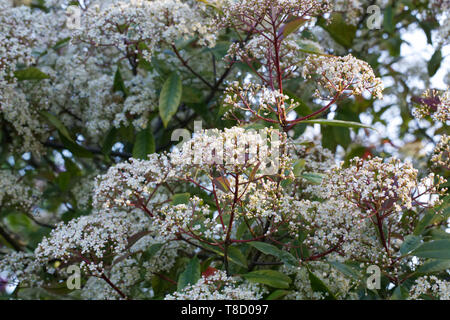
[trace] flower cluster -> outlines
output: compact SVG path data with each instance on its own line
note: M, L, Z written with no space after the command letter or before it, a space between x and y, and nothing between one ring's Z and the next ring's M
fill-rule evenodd
M40 144L36 141L35 136L42 136L45 132L45 125L39 122L37 112L30 107L24 92L18 87L17 74L18 68L22 71L36 62L36 54L44 51L49 46L53 45L59 40L59 36L65 36L64 31L58 32L65 21L64 16L41 12L33 12L29 7L21 6L13 7L10 1L2 0L0 5L0 117L6 121L23 140L17 143L21 150L32 150L37 154L41 148Z
M313 41L300 38L300 33L296 32L289 35L280 43L278 48L274 48L272 41L264 35L258 35L249 40L245 45L237 43L231 45L226 58L233 60L234 59L247 63L250 67L254 61L261 65L256 71L264 79L276 78L277 71L274 67L274 58L278 54L282 59L279 65L283 78L286 79L299 76L299 66L306 57L306 52L321 52L323 51L320 45ZM274 51L278 49L278 52Z
M434 150L434 153L431 159L432 162L439 166L441 166L445 168L450 168L450 137L447 135L443 135Z
M127 218L127 213L104 213L85 216L72 220L67 224L59 224L56 229L52 230L51 234L41 242L35 252L36 257L41 264L54 259L67 263L74 263L79 262L81 267L86 273L96 275L101 275L104 269L112 260L117 254L124 253L128 245L128 239L132 234L139 230L133 230L131 222Z
M143 59L149 60L153 53L160 59L169 60L163 50L184 38L198 38L197 44L213 46L215 41L214 27L209 16L209 9L195 1L166 0L162 1L89 1L75 9L81 14L81 29L72 29L66 22L67 18L64 9L69 3L65 1L51 1L46 4L50 10L33 10L26 6L12 7L8 1L2 1L0 37L8 35L5 39L1 38L0 59L0 116L6 121L5 125L14 129L12 149L17 150L32 150L36 156L43 153L43 144L53 132L40 112L48 111L59 119L70 131L82 134L87 144L100 142L110 129L133 125L136 129L145 129L149 124L150 113L158 109L158 89L162 85L156 71L142 68ZM35 81L16 79L17 71L26 72L31 65L42 79ZM123 79L123 88L119 89L114 84L118 76Z
M333 12L340 12L345 14L345 18L346 22L352 25L357 25L359 22L364 11L366 7L365 3L361 3L367 1L353 0L333 0Z
M419 120L427 116L431 115L432 119L445 123L450 120L450 91L440 92L436 90L428 90L423 93L422 97L417 97L413 98L413 102L417 103L418 107L414 110L414 114Z
M132 76L125 67L118 69L119 57L117 53L105 48L99 49L98 54L91 56L86 56L81 53L83 49L82 45L69 45L62 55L52 51L41 60L41 64L54 80L41 83L41 94L27 97L33 103L47 106L50 112L59 116L62 122L69 128L85 127L87 129L84 134L93 141L97 141L112 128L117 128L132 124L137 128L146 128L148 124L149 114L156 109L157 103L156 87L160 85L157 80L154 72L148 72ZM126 90L126 94L113 88L116 71L121 73Z
M25 210L30 210L33 206L37 205L39 198L40 200L41 192L37 188L33 188L26 184L25 183L27 177L14 174L9 171L5 170L0 170L0 184L2 187L0 190L0 207L8 207L21 208Z
M379 214L387 216L395 212L400 212L406 209L410 209L414 206L434 206L439 202L438 198L431 195L439 195L446 191L439 190L439 185L445 183L445 179L441 177L437 177L436 181L433 173L418 181L417 174L417 170L413 168L411 163L407 162L402 163L399 159L392 158L385 162L380 158L377 157L366 161L362 159L358 158L353 159L348 169L340 166L332 170L325 180L319 191L324 199L338 197L342 197L346 199L364 212L369 216Z
M330 266L330 264L323 262L310 262L310 268L315 271L311 271L315 277L319 278L331 291L334 296L340 299L355 299L354 295L348 296L348 292L354 283L351 279ZM303 267L304 268L285 268L287 274L293 274L295 278L293 283L295 289L286 296L285 299L292 300L320 300L330 298L327 293L314 291L311 285L310 274L307 268Z
M234 112L237 110L241 110L245 112L249 112L248 117L253 120L265 120L271 122L271 119L266 118L272 113L276 113L282 109L289 111L294 109L300 105L288 96L279 92L278 90L273 90L265 86L250 82L250 83L239 84L238 82L233 82L226 90L225 103L233 107L224 117L230 116L232 118L238 119Z
M109 276L108 279L118 287L124 294L129 294L132 287L136 285L141 279L140 273L141 269L139 265L135 259L129 258L114 265L109 272ZM91 300L115 300L123 298L117 292L102 279L95 277L90 277L82 289L81 295L84 299Z
M439 31L437 37L439 41L442 45L446 45L449 43L450 29L450 2L447 0L432 0L428 2L432 12L436 17L440 24Z
M214 27L211 18L209 21L201 12L195 1L166 0L154 1L133 1L113 0L105 4L100 2L90 6L83 14L80 28L74 31L73 38L80 41L96 46L115 47L126 56L130 54L141 54L144 59L150 60L153 51L162 43L172 45L177 40L198 36L200 44L214 45L215 41Z
M222 19L226 25L241 26L250 30L257 27L257 24L261 23L263 25L259 28L264 28L264 25L270 18L283 20L289 16L300 17L307 19L320 13L327 12L330 10L330 3L326 0L247 0L241 1L227 0L222 3L221 9L224 13Z
M111 268L105 272L109 280L117 286L121 292L130 297L133 292L137 292L136 288L145 289L140 285L145 281L150 281L155 275L169 270L174 266L176 259L179 255L179 250L185 247L181 242L165 242L162 237L149 234L143 237L134 244L130 249L130 253L117 260ZM81 291L82 298L92 300L114 300L124 298L103 280L97 277L90 277ZM147 299L151 298L151 294L145 290L139 290L139 295L133 295L137 298Z
M71 190L74 199L74 203L76 207L82 210L88 210L92 208L93 191L95 187L95 179L99 172L95 172L82 177L75 183Z
M172 164L176 167L187 167L192 166L206 168L209 172L209 166L216 165L229 172L238 172L250 167L261 167L261 170L268 170L277 171L281 164L280 155L280 148L284 135L276 130L268 128L264 128L258 132L254 130L237 127L234 127L229 129L221 130L216 129L204 130L170 154Z
M59 40L58 27L64 23L64 17L55 17L51 14L47 14L43 12L33 12L29 7L23 6L13 7L11 2L7 0L2 0L0 3L0 42L2 45L0 47L0 80L7 79L5 80L14 81L14 72L17 65L29 65L36 61L33 54L33 50L45 49L49 44L53 44Z
M150 219L154 228L167 239L178 239L182 234L198 239L199 237L214 240L224 240L225 225L217 220L209 206L197 197L189 197L186 202L173 204L177 196L176 192L182 192L187 189L179 186L191 184L209 193L214 195L221 217L231 212L238 217L265 219L273 217L275 222L280 222L284 213L277 212L274 208L280 208L285 198L279 199L276 195L278 188L276 182L265 178L266 174L274 175L284 171L290 161L279 154L280 142L278 133L270 129L264 129L261 134L254 131L237 128L199 132L191 140L184 143L180 148L176 148L168 155L151 154L148 161L131 159L130 163L121 163L111 168L106 175L99 177L99 182L94 192L93 206L107 211L112 207L130 211L138 209L146 214ZM239 199L241 210L232 209ZM221 174L212 171L214 167L220 168ZM263 164L270 165L269 171Z
M247 282L238 284L238 280L227 276L225 272L218 270L208 277L204 276L196 283L192 285L189 285L180 291L166 296L164 300L258 300L263 298L264 290L260 286Z
M308 247L312 256L319 255L324 252L337 250L344 256L360 256L361 241L368 238L365 221L360 218L361 212L355 209L347 202L332 199L327 201L320 202L307 200L295 201L291 202L290 209L300 213L298 216L292 216L289 222L289 228L293 236L301 231L305 236L304 244ZM307 259L306 256L301 258Z
M18 252L11 252L3 256L0 260L0 274L2 273L6 274L6 281L8 285L16 285L19 283L23 285L34 286L39 286L43 284L43 281L39 275L42 270L42 265L37 262L35 258L34 254L30 253Z
M167 195L163 192L157 192L158 188L164 189L163 184L169 180L176 173L166 155L151 154L148 160L144 160L130 159L129 163L124 162L110 168L107 174L98 177L98 184L94 191L93 202L93 206L99 208L106 210L113 207L118 207L125 208L132 206L140 208L144 205L147 209L151 211L153 205L157 206L167 200ZM141 198L150 198L145 204L138 201Z
M410 291L410 298L416 300L422 298L422 297L443 300L450 300L450 282L448 281L438 279L436 276L425 276L418 278L413 286Z
M335 159L333 154L330 150L323 147L320 144L304 140L303 137L293 141L287 141L291 144L290 152L290 156L294 159L304 162L303 171L307 172L322 173L327 173L331 168L335 166Z
M168 205L162 207L159 214L154 216L152 222L157 225L161 236L169 238L179 237L182 234L186 234L195 237L199 237L200 236L209 239L223 239L224 235L222 228L217 228L218 224L215 219L211 219L211 211L208 205L204 204L202 200L197 197L190 198L188 204L181 204L172 206Z
M319 55L310 55L307 59L303 68L303 77L310 78L314 75L318 75L318 81L329 93L332 96L340 95L348 91L357 96L361 95L368 90L374 97L382 98L383 85L381 79L376 77L372 69L367 62L361 61L350 54L344 57L340 57Z

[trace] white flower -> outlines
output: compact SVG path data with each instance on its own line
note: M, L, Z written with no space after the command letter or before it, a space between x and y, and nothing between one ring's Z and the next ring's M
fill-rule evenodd
M316 55L310 55L306 61L303 70L303 77L310 78L315 74L319 76L319 82L329 93L332 96L343 93L347 91L351 91L353 95L361 95L368 90L374 97L382 99L382 92L384 88L381 79L376 77L372 69L369 64L361 60L355 58L350 54L344 57Z
M323 198L338 197L343 197L361 209L365 211L368 216L378 213L387 215L393 212L400 212L405 209L410 209L414 206L435 206L438 202L435 197L430 197L424 202L419 202L428 195L439 194L443 192L438 190L438 186L446 181L438 176L438 181L434 183L434 173L420 180L417 179L417 170L413 168L410 162L403 163L396 158L392 158L385 162L380 158L376 157L365 161L362 159L356 158L351 161L351 165L348 168L338 167L332 170L324 181L320 189Z
M41 192L37 188L33 188L26 184L26 177L18 174L14 174L6 170L0 170L0 207L17 207L23 210L30 210L33 206L37 205L41 195Z
M433 152L434 154L431 159L431 161L435 163L437 165L442 166L447 169L450 168L450 136L443 134L439 142L436 146Z
M215 45L214 28L212 21L207 19L205 13L194 4L176 0L142 1L122 0L113 0L101 5L95 4L90 6L83 14L80 29L74 31L73 39L97 46L115 47L122 52L129 53L131 49L141 51L145 59L150 60L152 51L163 43L172 44L177 40L198 36L200 44Z
M124 252L128 244L128 237L140 230L132 230L132 225L126 213L104 213L85 216L72 220L66 224L60 224L40 243L35 252L36 257L41 264L54 259L60 260L65 263L75 261L79 262L82 270L89 274L96 275L101 275L108 260L117 255Z
M413 98L414 102L418 103L418 107L413 111L414 115L419 119L421 119L427 116L431 115L432 119L440 122L445 123L450 120L450 91L448 88L445 92L441 92L437 90L428 90L423 93L422 97L417 97Z
M436 299L443 300L450 300L450 282L445 280L441 280L434 276L424 276L417 279L415 283L412 287L410 291L410 299L419 299L423 295L430 297L430 296Z
M227 276L225 272L218 270L208 277L204 276L196 283L192 285L189 285L180 291L175 293L166 295L165 300L257 300L262 299L262 295L266 291L257 285L246 282L239 284L237 283L237 279Z
M17 252L11 252L1 257L0 262L0 275L6 274L7 279L9 284L15 284L17 285L38 287L42 285L43 281L39 273L43 270L42 265L37 262L35 257L33 253Z

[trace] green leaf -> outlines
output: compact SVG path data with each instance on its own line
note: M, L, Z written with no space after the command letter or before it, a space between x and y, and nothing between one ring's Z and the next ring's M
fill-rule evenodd
M165 82L161 91L159 99L159 110L161 118L166 128L170 120L177 111L178 108L181 101L182 93L182 83L180 78L177 73L172 73Z
M125 98L128 96L128 92L127 88L126 88L120 71L120 67L118 65L114 78L113 87L113 91L116 92L121 92L123 93Z
M108 155L111 151L111 150L114 145L116 136L117 136L118 130L117 128L113 127L112 130L111 128L103 141L102 146L102 152L104 155Z
M59 187L63 192L68 190L70 183L72 177L70 173L66 171L67 172L61 172L55 180Z
M293 255L286 251L283 251L277 248L276 246L263 242L262 242L253 241L248 244L265 254L274 256L278 258L284 263L288 265L294 266L298 266L298 261Z
M201 266L199 261L197 257L193 257L187 265L185 270L181 273L178 279L177 286L177 290L179 291L184 288L188 285L190 284L192 285L196 283L200 278L201 274Z
M299 50L306 53L321 55L326 56L330 56L327 54L322 53L320 46L318 43L316 44L310 41L305 41L299 40L297 42L301 49Z
M228 251L228 257L229 261L230 261L241 267L246 268L247 268L247 261L243 254L242 253L238 248L229 246ZM224 253L215 246L204 244L202 245L207 248L216 253L222 257L224 257ZM239 252L235 251L238 250Z
M193 87L189 86L183 86L182 95L182 100L184 103L188 103L197 104L202 102L203 100L203 96L202 91Z
M416 235L420 235L425 229L432 221L436 215L436 213L432 210L431 210L423 216L423 217L418 223L416 226L413 234Z
M288 22L281 27L281 31L284 37L285 38L292 33L296 31L309 20L302 17L298 17Z
M320 292L324 294L325 298L325 300L336 300L336 298L329 288L326 286L324 282L308 269L309 280L310 280L312 290L316 292Z
M388 49L390 55L394 57L399 57L401 52L401 46L403 42L403 41L399 35L395 34L396 35L391 35L384 43L385 45Z
M219 41L215 44L217 45L213 48L207 48L206 50L213 53L217 61L221 61L226 55L228 52L229 48L231 44L229 41Z
M301 173L305 167L306 163L306 160L304 159L300 159L296 161L295 162L293 168L293 172L295 176L300 176Z
M94 156L91 152L77 143L71 136L68 130L64 125L57 117L50 113L45 111L38 112L52 125L57 129L60 137L60 139L64 146L76 156L80 157L91 158Z
M147 261L153 257L164 245L163 243L157 243L152 245L148 248L148 249L144 251L142 255L142 259L143 261Z
M147 127L147 128L137 133L132 153L133 157L133 158L140 159L146 159L148 158L148 154L154 153L155 151L155 141L150 126Z
M389 33L393 33L395 30L394 15L392 6L387 6L384 11L383 18L384 16L383 25L384 29Z
M328 24L324 18L320 17L318 21L318 25L328 32L335 41L343 46L348 49L352 46L354 39L356 35L356 30L357 30L356 26L346 24L341 13L334 13L331 18L331 23Z
M292 280L289 277L278 271L272 270L258 270L242 275L242 276L250 282L264 284L276 288L285 289L289 288L289 286Z
M63 135L59 132L60 139L61 141L68 150L75 156L83 158L93 158L94 154L85 148L74 141L68 139Z
M73 140L68 130L64 125L57 117L50 113L46 111L39 111L40 114L52 125L64 136L69 140L73 141Z
M407 299L409 295L409 291L407 289L400 285L401 286L396 287L391 297L391 300L405 300Z
M450 233L447 232L441 229L432 229L433 230L430 230L429 234L433 240L450 239Z
M226 177L225 176L221 176L213 179L213 182L215 186L224 192L228 192L231 191L231 187L230 183Z
M291 291L279 289L271 293L266 299L267 300L278 300L282 298L291 292Z
M373 130L377 130L371 126L356 122L339 120L318 119L314 120L307 120L300 122L302 123L317 124L324 125L341 127L354 128L368 128Z
M426 35L428 44L432 45L433 44L432 37L432 33L433 29L437 28L438 26L435 24L439 24L438 23L432 20L426 20L424 21L419 21L419 25L422 29Z
M424 243L412 252L412 256L413 255L424 258L446 259L450 259L450 239L445 239L441 240L437 240L429 242Z
M20 81L29 80L41 80L50 78L50 76L35 67L29 67L29 68L21 70L17 70L14 74L15 78L16 78Z
M285 264L291 266L298 267L299 264L299 260L294 257L293 255L286 251L280 251L279 259Z
M173 195L172 199L171 204L175 206L175 205L184 204L188 204L190 199L190 193L181 193Z
M318 184L322 183L322 181L325 175L324 174L314 173L303 173L299 176L314 184Z
M436 74L440 67L443 59L442 52L440 48L435 51L435 52L428 63L428 73L430 77L432 77Z
M346 264L335 261L331 261L333 262L327 262L343 274L357 280L362 278L362 276L359 271L356 270L350 266Z
M405 255L409 253L415 249L421 244L422 239L423 238L419 236L410 235L406 236L400 248L400 253L403 255Z
M72 39L69 37L65 37L67 38L64 38L55 43L55 45L51 48L54 50L58 50L66 46L70 43L70 39Z
M245 268L249 267L247 265L247 260L239 248L230 246L228 249L228 256L230 259L230 261L236 264L241 267Z
M448 269L450 269L450 260L432 259L434 260L429 260L427 261L421 266L416 270L416 273L420 273L427 274L431 273L444 271Z
M279 249L275 246L268 243L256 241L254 241L247 243L250 245L263 253L267 255L271 255L277 257L279 256L281 250Z

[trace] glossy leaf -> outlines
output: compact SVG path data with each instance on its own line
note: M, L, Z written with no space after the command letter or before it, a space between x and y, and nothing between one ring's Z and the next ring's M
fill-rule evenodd
M35 67L28 67L30 68L15 71L14 74L15 78L20 81L29 80L41 80L50 78L50 76L43 72L39 69Z
M324 282L312 272L308 269L308 274L309 280L311 284L311 289L312 287L313 291L320 292L324 295L326 301L327 300L336 300L336 298L334 295Z
M324 125L341 127L354 128L368 128L374 130L376 129L371 126L356 122L339 120L318 119L315 120L307 120L300 122L302 123L313 124L317 124Z
M165 127L166 127L171 119L177 111L181 101L182 93L182 83L180 78L177 73L172 73L165 82L161 91L159 99L159 113Z
M136 134L136 137L134 145L132 155L133 153L133 158L140 159L147 159L149 154L154 153L155 151L155 142L151 129L151 127L148 127L148 128L141 131Z
M185 270L181 273L178 279L177 286L177 290L180 290L184 288L188 285L191 284L191 285L196 283L200 278L201 274L201 268L199 259L197 257L193 257L187 265Z
M413 255L423 258L447 259L450 259L450 239L445 239L441 240L437 240L429 242L425 242L412 252L412 256Z
M289 288L289 286L292 281L289 277L278 271L272 270L258 270L242 275L242 276L250 282L264 284L276 288L285 289Z
M175 206L175 205L184 204L188 204L189 202L190 197L190 193L181 193L173 195L172 199L171 204Z

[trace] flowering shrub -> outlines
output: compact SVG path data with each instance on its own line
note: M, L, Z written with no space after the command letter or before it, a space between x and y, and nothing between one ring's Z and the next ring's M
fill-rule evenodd
M423 89L444 65L442 52L448 44L448 1L217 0L107 0L74 1L54 0L18 1L0 0L0 294L5 298L34 299L252 299L449 299L450 260L448 179L449 173L449 89ZM401 36L414 23L425 31L429 45L436 48L424 74L416 72L410 63L402 63ZM368 6L384 7L383 28L370 28Z

